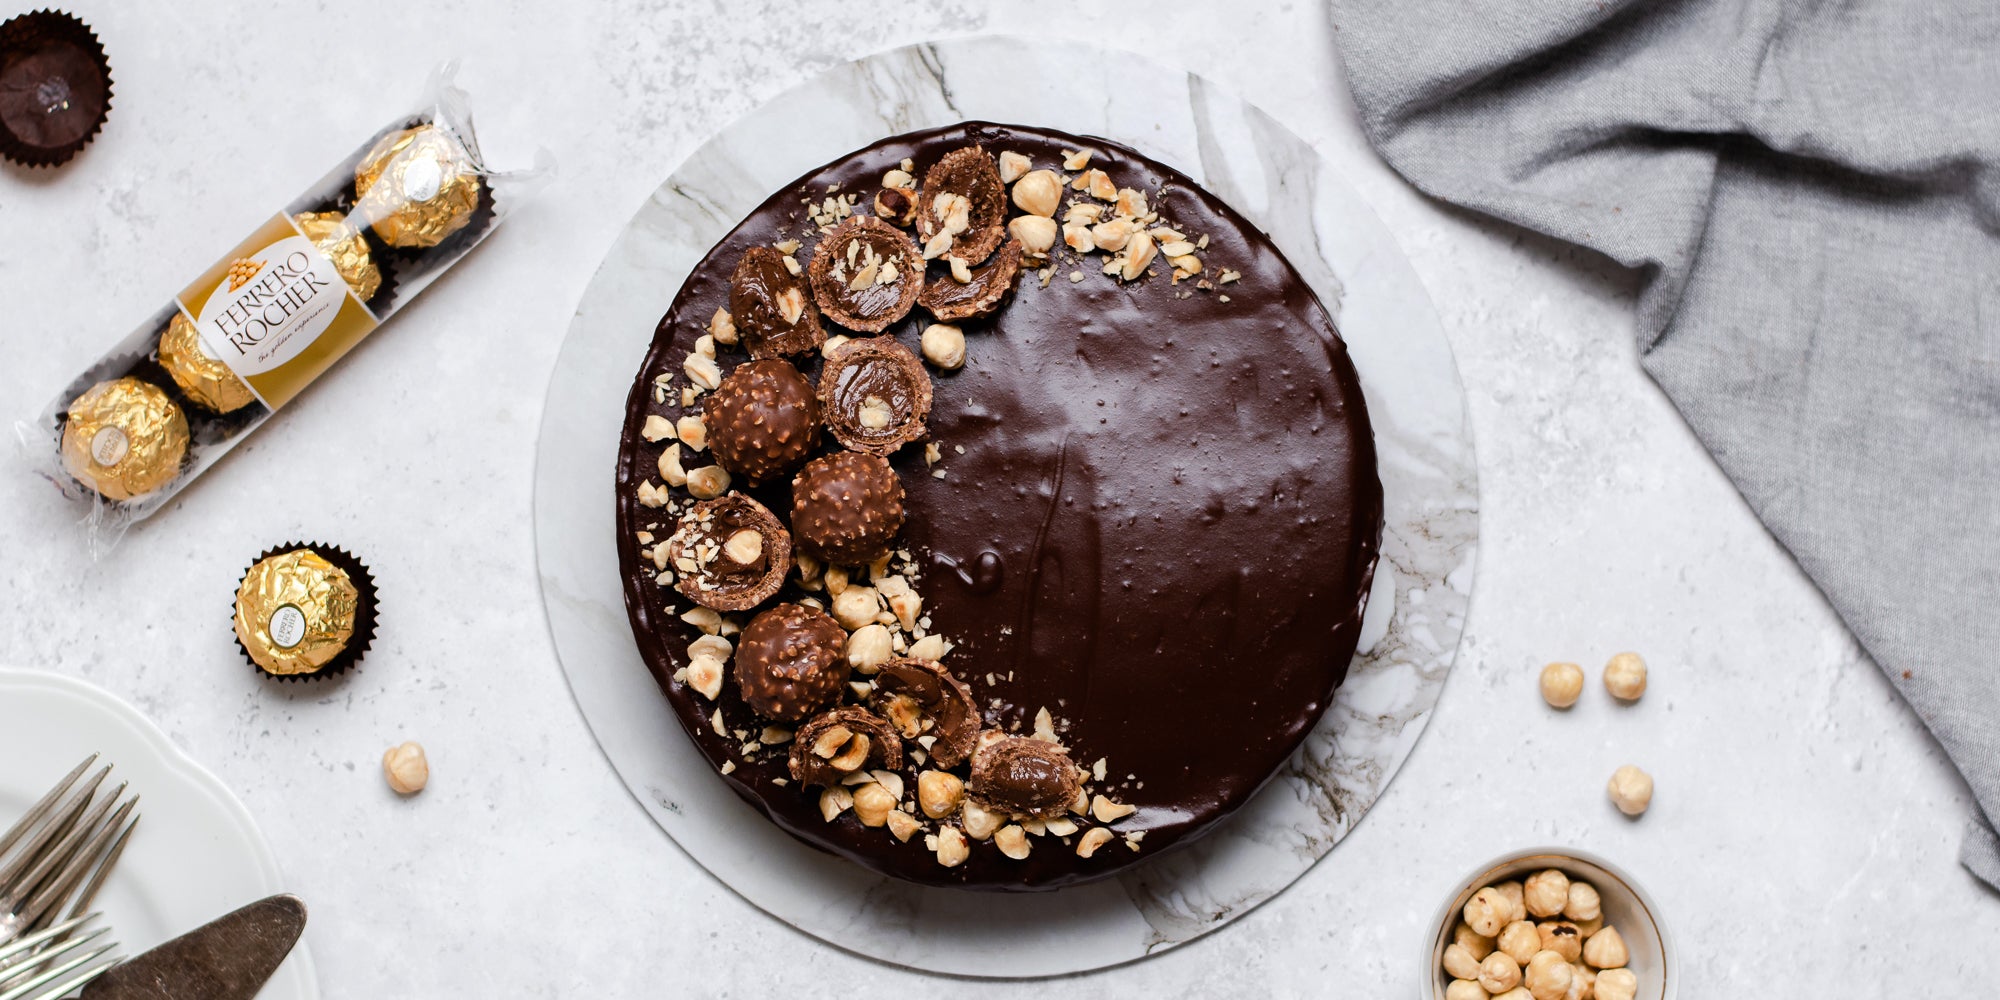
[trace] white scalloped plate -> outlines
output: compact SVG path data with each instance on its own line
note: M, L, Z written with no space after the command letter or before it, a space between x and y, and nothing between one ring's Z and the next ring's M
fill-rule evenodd
M88 754L114 766L109 780L127 781L138 796L141 821L95 902L128 958L236 908L287 889L274 854L246 809L216 777L179 751L161 730L123 701L91 684L50 673L0 667L0 830L9 825ZM303 939L259 995L260 1000L317 1000L320 996L311 958Z

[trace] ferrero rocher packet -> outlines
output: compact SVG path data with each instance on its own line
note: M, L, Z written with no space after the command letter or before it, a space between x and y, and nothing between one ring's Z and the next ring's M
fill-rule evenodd
M548 179L553 167L545 153L532 170L505 173L489 170L479 150L464 92L452 85L453 64L434 72L420 106L381 129L300 196L269 217L57 394L35 421L15 426L38 471L80 509L93 549L103 552L129 527L157 510L454 264Z

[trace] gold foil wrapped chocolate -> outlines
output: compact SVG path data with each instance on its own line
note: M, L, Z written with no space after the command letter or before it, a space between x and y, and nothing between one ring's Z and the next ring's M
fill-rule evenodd
M209 354L194 325L181 313L175 312L157 347L158 359L179 388L196 404L216 413L233 412L254 401L255 397L250 388L219 359Z
M125 377L98 383L69 403L59 450L65 470L109 500L124 500L150 493L171 481L179 472L191 438L185 414L163 389L140 379Z
M246 573L236 595L234 627L240 645L259 669L279 677L318 673L348 649L354 639L361 593L347 572L310 548L298 548L259 560Z
M385 135L361 160L355 172L356 210L388 245L399 247L431 247L469 223L479 201L481 181L468 153L446 132L430 124Z
M382 276L361 234L349 225L345 215L337 211L319 213L310 212L297 214L294 219L300 230L333 265L358 299L367 303L381 287Z

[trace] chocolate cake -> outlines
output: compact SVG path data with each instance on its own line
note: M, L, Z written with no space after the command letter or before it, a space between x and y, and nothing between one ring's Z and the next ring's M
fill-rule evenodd
M757 207L691 271L659 324L630 394L615 480L620 559L631 626L643 657L694 745L735 792L794 837L896 879L977 890L1043 890L1103 878L1194 840L1250 799L1316 726L1353 658L1378 551L1383 499L1358 375L1326 309L1263 233L1181 173L1116 143L1041 129L976 122L889 138L804 175Z

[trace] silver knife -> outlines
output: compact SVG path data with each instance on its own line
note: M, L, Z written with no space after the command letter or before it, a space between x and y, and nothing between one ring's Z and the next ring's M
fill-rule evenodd
M298 897L286 894L269 897L244 907L113 967L86 986L80 1000L252 1000L298 942L306 920L306 909Z

